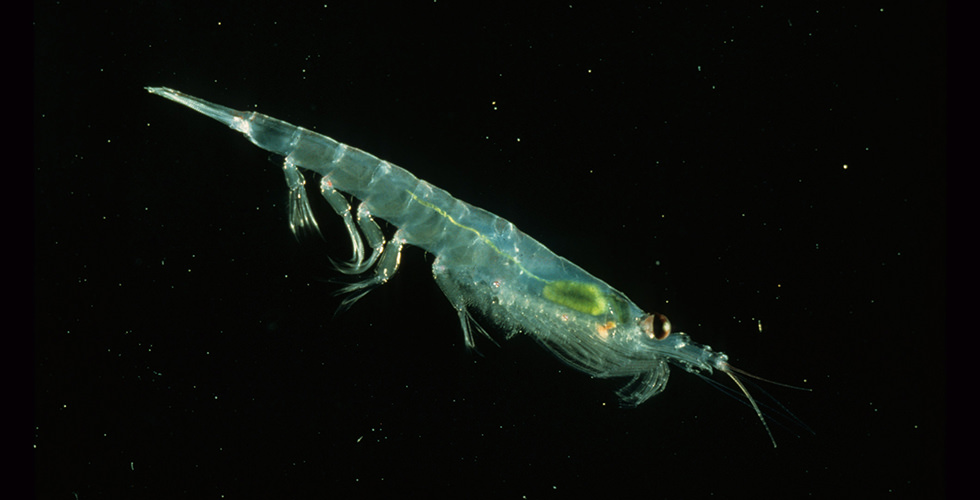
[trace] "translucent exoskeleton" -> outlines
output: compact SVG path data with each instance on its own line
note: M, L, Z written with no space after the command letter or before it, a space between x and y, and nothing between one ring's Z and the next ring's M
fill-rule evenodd
M367 278L339 290L346 295L339 310L346 309L372 289L387 282L397 270L403 245L417 245L436 257L432 265L434 279L458 314L466 346L475 347L474 330L486 333L470 316L475 311L494 323L510 337L519 333L528 334L565 363L596 378L625 377L631 379L617 393L624 405L637 406L665 389L671 364L705 378L716 370L728 376L737 386L762 423L775 447L776 443L761 410L737 375L751 376L729 365L727 355L692 341L687 334L674 332L665 314L643 311L622 293L553 252L503 218L466 203L397 166L331 138L256 112L237 111L165 87L147 87L148 91L194 109L244 134L253 144L285 158L283 169L289 191L289 218L291 230L318 229L310 206L302 169L320 175L320 193L343 220L354 249L351 261L334 264L343 274L369 273ZM381 218L398 228L388 239L373 218ZM354 212L346 195L361 200Z

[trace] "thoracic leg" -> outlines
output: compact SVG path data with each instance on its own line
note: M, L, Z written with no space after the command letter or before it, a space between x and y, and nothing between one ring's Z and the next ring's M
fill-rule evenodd
M443 258L437 257L433 263L432 267L434 279L452 306L457 312L463 332L465 345L469 348L474 349L476 347L472 329L474 328L496 344L496 343L489 335L472 317L467 309L464 297L459 285L445 265L441 262Z

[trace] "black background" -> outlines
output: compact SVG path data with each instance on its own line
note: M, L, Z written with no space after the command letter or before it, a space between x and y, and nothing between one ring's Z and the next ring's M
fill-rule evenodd
M225 1L128 3L113 7L66 2L36 3L34 96L36 361L33 454L38 498L343 498L391 492L506 498L559 498L592 494L662 498L731 497L939 497L945 492L945 12L849 2L804 2L736 8L687 2L490 5L467 2L256 4ZM767 378L811 388L811 393L762 384L816 432L774 424L775 450L752 411L684 371L675 370L666 391L633 411L617 408L614 392L622 381L594 380L564 366L526 337L481 347L482 356L465 351L455 315L430 277L431 255L407 248L399 275L337 319L328 257L348 256L347 235L321 198L313 198L325 239L295 240L288 230L281 168L234 131L142 90L147 85L167 86L237 109L254 109L360 147L509 220L553 250L629 295L642 308L666 312L677 329L730 355L734 365Z

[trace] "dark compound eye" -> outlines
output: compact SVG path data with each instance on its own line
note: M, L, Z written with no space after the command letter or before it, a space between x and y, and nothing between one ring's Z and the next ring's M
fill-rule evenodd
M668 337L671 331L671 325L669 319L663 314L655 312L647 315L641 319L641 329L649 338L657 340L662 340Z

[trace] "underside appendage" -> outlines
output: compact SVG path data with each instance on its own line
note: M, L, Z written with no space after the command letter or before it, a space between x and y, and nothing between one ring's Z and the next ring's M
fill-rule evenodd
M328 177L322 177L320 183L321 193L333 209L342 219L349 235L354 253L348 262L338 262L330 259L335 268L346 274L361 274L375 267L374 277L345 286L336 292L337 295L351 294L341 302L336 313L342 313L351 307L354 303L376 287L386 282L396 271L400 262L400 253L405 241L398 231L386 246L383 233L364 202L359 206L356 220L351 213L351 207L344 195L336 190ZM287 156L283 168L289 190L289 215L290 227L295 235L304 230L319 232L319 228L311 209L305 186L305 179L296 164ZM371 249L371 254L367 255L364 238Z
M379 226L373 219L366 205L362 202L358 209L356 222L351 213L351 207L345 196L334 188L332 183L328 177L322 177L320 184L321 193L333 209L342 219L348 232L353 248L352 258L346 262L340 262L330 259L335 268L345 274L359 274L365 272L373 266L381 254L385 243L385 238ZM366 249L362 238L362 234L367 241L367 245L371 248L371 255L366 258Z
M374 265L381 255L385 246L385 238L379 226L372 216L366 204L363 201L358 207L356 222L361 233L366 241L366 246L371 249L371 253L365 260L362 256L357 256L357 260L353 262L346 269L338 267L339 270L348 274L358 274L366 271Z
M472 349L477 352L476 345L473 334L473 329L481 333L492 342L499 347L497 343L481 325L479 325L468 311L464 299L464 295L448 270L440 261L442 257L437 257L432 266L433 276L436 282L457 313L459 318L464 337L464 342L468 349Z
M394 275L400 263L400 256L405 240L400 229L393 236L380 253L373 277L362 281L350 284L338 290L335 295L349 294L341 303L335 314L339 314L347 310L358 300L375 288L385 283Z
M622 407L635 407L654 396L663 391L666 386L669 376L669 369L667 365L664 361L660 361L651 367L650 370L642 373L636 374L627 384L617 391L617 395L621 398L620 403Z
M305 186L305 179L295 164L287 157L284 162L283 169L289 190L288 201L288 206L290 229L298 237L300 231L307 231L319 233L319 228L312 212Z

